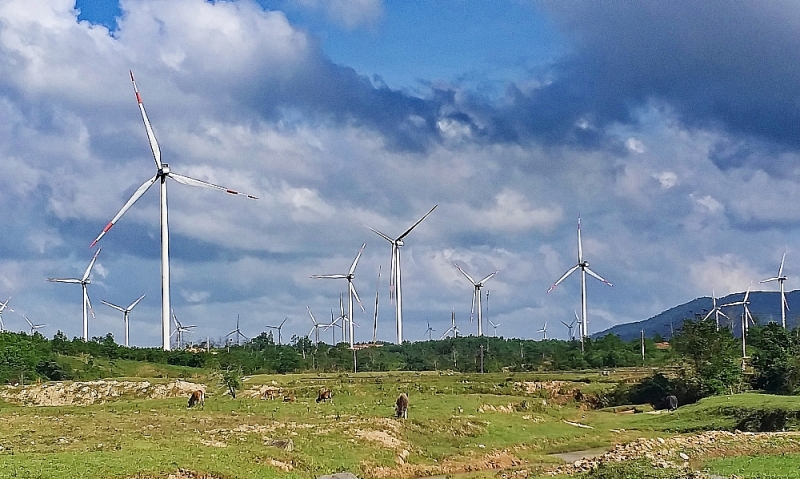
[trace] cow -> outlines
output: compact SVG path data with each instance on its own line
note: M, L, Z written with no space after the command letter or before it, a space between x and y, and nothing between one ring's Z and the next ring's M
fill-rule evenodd
M399 418L407 419L409 401L408 397L406 393L401 393L396 401L396 417Z
M296 400L296 396L294 395L295 394L290 392L286 394L285 394L283 398L283 402L295 402Z
M678 407L678 400L676 396L674 395L669 395L666 397L666 401L668 405L668 410L671 411L675 411Z
M264 390L264 391L261 398L264 400L273 400L277 398L279 393L280 393L280 390L275 388L268 388Z
M204 407L204 391L200 390L196 390L191 393L188 402L188 408L191 408L197 405Z
M326 388L320 388L317 399L316 400L317 403L325 401L329 401L332 402L332 392L330 389Z

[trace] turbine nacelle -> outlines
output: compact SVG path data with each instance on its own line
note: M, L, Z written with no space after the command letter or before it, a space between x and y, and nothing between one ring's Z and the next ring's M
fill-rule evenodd
M404 246L404 241L402 240L397 240L394 242L397 247L401 247Z
M170 171L169 165L167 163L163 163L161 168L158 169L157 176L161 177L169 175Z

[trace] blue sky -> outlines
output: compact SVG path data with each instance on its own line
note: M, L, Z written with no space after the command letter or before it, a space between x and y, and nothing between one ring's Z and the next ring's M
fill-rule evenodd
M785 250L788 289L795 289L800 253L794 246L800 236L799 110L800 10L794 3L709 5L695 2L594 2L309 0L207 2L203 0L125 0L120 3L59 0L11 0L0 5L0 155L7 187L0 194L0 217L6 230L0 242L0 296L12 296L11 306L47 326L44 333L80 334L80 289L46 282L44 278L80 275L92 255L87 245L152 171L153 164L127 72L133 70L164 157L175 171L260 196L256 202L174 183L169 186L173 303L178 316L199 327L194 339L224 336L240 314L244 333L252 336L288 316L283 337L309 332L306 305L322 318L338 307L339 283L310 280L309 275L345 272L363 241L367 243L355 281L367 311L355 320L368 325L378 268L383 268L379 338L392 340L393 322L387 288L389 245L361 225L397 235L436 203L439 208L409 236L402 253L406 339L422 339L428 322L443 333L454 308L462 331L475 332L469 318L472 289L452 262L478 277L501 270L486 286L492 292L488 313L503 336L530 337L548 320L550 337L566 337L567 329L553 327L580 307L579 281L572 277L546 296L547 289L575 260L575 224L582 217L585 257L614 287L588 283L590 332L649 317L694 297L734 293L775 274ZM145 292L147 296L131 316L131 342L158 346L159 274L158 193L150 191L130 210L104 239L89 291L98 318L90 323L90 334L122 336L122 317L99 300L128 304ZM23 330L23 318L6 313L8 328ZM370 339L362 327L356 339Z

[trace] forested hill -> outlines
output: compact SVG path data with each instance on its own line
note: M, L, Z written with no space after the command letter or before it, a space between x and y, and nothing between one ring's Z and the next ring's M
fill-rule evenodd
M643 321L621 324L601 332L591 335L595 337L601 337L609 333L617 335L625 341L638 338L643 330L648 337L658 334L665 338L670 338L674 331L678 330L685 319L695 319L697 313L702 319L712 308L712 299L708 297L701 297L669 309ZM779 292L751 291L749 298L750 303L749 308L755 320L760 324L765 324L769 322L780 322L781 318ZM791 309L787 313L787 326L791 329L800 325L800 290L796 290L786 293L787 303ZM741 315L743 310L742 306L732 306L721 309L733 322L733 330L736 335L740 334ZM717 300L717 305L740 301L744 298L744 292L727 295ZM730 320L720 316L720 322L724 325L731 325Z

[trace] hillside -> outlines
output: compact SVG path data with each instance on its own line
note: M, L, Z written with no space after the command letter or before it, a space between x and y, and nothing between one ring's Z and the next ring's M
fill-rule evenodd
M601 337L607 334L616 334L624 340L630 340L639 337L641 330L645 330L645 335L649 337L658 334L665 338L670 338L674 330L678 330L685 319L694 319L696 314L703 316L712 308L712 301L710 297L701 297L662 312L646 320L618 325L601 332L592 335L592 337ZM750 311L756 321L761 324L765 324L769 322L780 322L780 305L779 292L751 291L750 296ZM786 293L787 302L790 308L795 307L795 311L791 310L787 311L787 326L792 329L800 324L800 289ZM723 308L723 312L733 320L733 332L738 335L740 330L741 306ZM719 305L743 300L744 292L727 295L717 300ZM726 318L720 316L721 324L730 324Z

